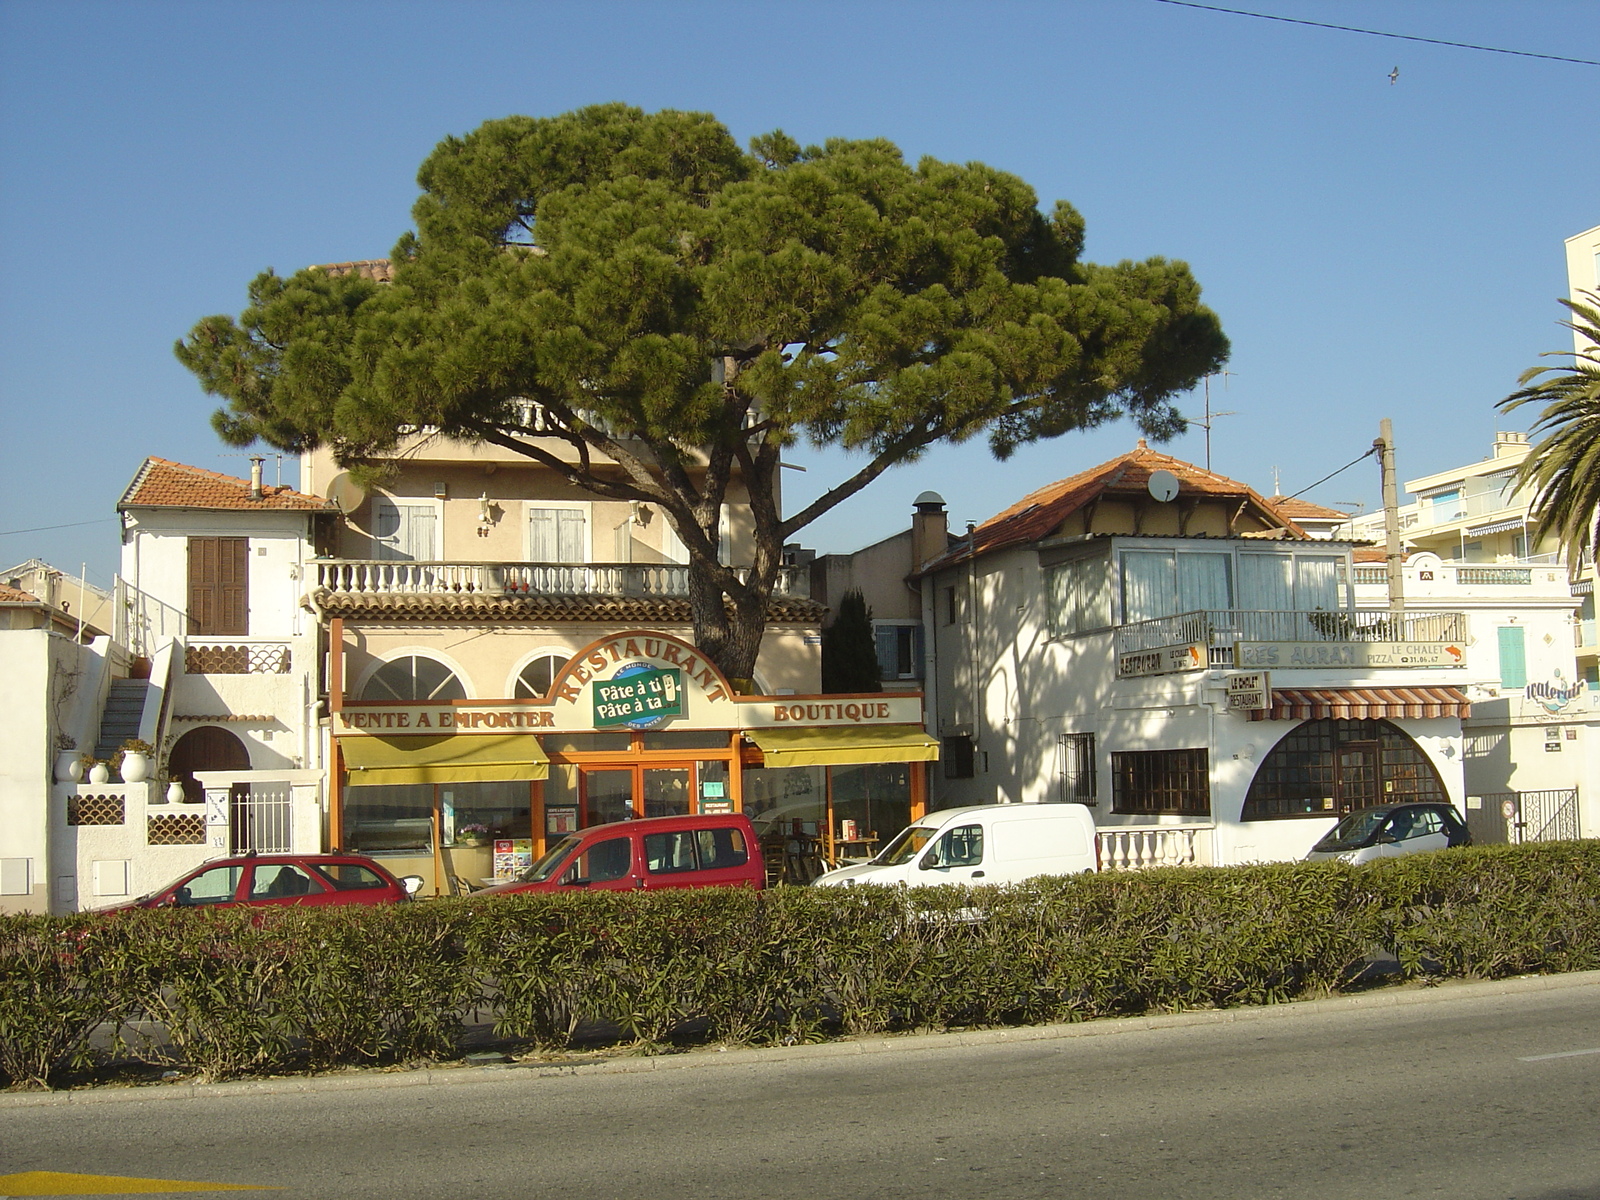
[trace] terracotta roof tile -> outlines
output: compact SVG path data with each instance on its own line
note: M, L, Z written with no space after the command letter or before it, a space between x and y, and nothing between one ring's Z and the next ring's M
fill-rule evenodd
M168 507L252 511L278 511L285 510L318 511L328 507L329 501L282 486L263 486L261 498L252 500L248 480L159 458L147 458L119 503L118 509L137 507Z
M29 592L0 583L0 603L9 604L27 604L43 606L43 601Z
M1266 498L1266 503L1283 515L1294 520L1298 520L1308 518L1318 520L1336 519L1342 522L1350 519L1350 514L1337 510L1328 508L1296 497L1275 496Z
M330 616L374 620L503 620L525 622L590 622L691 623L688 599L637 597L521 596L474 594L365 594L319 591L316 596L318 606ZM827 609L810 599L774 598L768 604L768 620L778 623L818 624Z
M1071 477L1040 488L975 528L971 543L964 538L946 554L924 567L925 571L1051 536L1068 516L1102 494L1130 496L1144 492L1153 472L1166 470L1178 478L1181 494L1234 498L1253 507L1260 518L1270 525L1282 527L1255 536L1285 536L1302 540L1308 536L1289 516L1276 512L1265 499L1247 485L1153 450L1140 438L1135 450Z

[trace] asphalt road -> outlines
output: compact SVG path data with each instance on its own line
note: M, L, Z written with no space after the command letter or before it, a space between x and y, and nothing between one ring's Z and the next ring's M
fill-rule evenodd
M509 1067L317 1084L304 1092L227 1086L89 1103L0 1101L0 1179L21 1172L67 1172L252 1184L292 1197L484 1200L713 1197L1192 1198L1316 1197L1572 1200L1600 1197L1600 977L1559 981L1518 981L1227 1014L1080 1026L1007 1042L990 1034L758 1052L701 1052L660 1062L636 1060L570 1073Z

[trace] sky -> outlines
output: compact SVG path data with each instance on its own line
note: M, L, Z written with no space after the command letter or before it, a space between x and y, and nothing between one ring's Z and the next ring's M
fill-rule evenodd
M258 271L385 256L409 223L417 167L439 140L508 114L553 115L600 101L712 112L741 140L780 127L805 144L832 137L892 139L908 157L983 162L1027 179L1045 207L1065 197L1087 218L1086 258L1102 263L1160 255L1188 261L1233 343L1228 373L1210 382L1212 468L1269 494L1293 495L1368 451L1384 417L1392 418L1402 481L1486 458L1496 429L1526 429L1529 416L1493 410L1542 352L1566 350L1564 240L1600 223L1600 157L1592 140L1600 67L1373 36L1143 0L869 0L757 3L284 0L0 0L0 569L35 556L108 585L119 554L115 505L146 455L245 476L249 464L208 426L216 404L172 356L172 344L206 314L239 312ZM981 444L939 449L891 472L799 535L820 552L850 551L904 527L917 493L939 491L955 531L993 515L1029 491L1132 449L1138 431L1125 421L1027 448L1000 465ZM1548 55L1600 60L1600 3L1580 0L1234 0L1224 6L1287 18ZM790 512L854 469L842 452L796 448L784 484ZM1304 494L1331 507L1381 504L1377 464L1371 457ZM1194 425L1165 449L1205 466L1205 430ZM267 480L297 483L295 463L267 460ZM1204 394L1179 401L1186 416L1204 418Z

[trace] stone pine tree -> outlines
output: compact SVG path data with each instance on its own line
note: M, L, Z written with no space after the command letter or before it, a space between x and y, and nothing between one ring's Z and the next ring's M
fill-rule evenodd
M1561 299L1575 319L1561 323L1578 335L1576 352L1546 352L1562 358L1571 353L1572 368L1532 367L1518 379L1525 386L1497 404L1505 412L1533 402L1544 406L1530 432L1539 438L1520 468L1516 481L1532 495L1536 540L1552 533L1560 541L1573 570L1596 548L1597 522L1600 518L1600 296L1585 292L1580 300Z
M341 464L371 469L420 429L511 449L597 496L656 504L687 548L694 640L733 679L751 677L785 541L889 469L935 444L987 437L994 454L1127 415L1158 439L1182 428L1173 400L1226 361L1228 343L1186 265L1160 258L1101 267L1081 260L1085 222L1065 201L1045 212L1023 180L980 163L906 162L891 142L834 140L804 148L780 131L753 139L747 152L709 115L605 105L548 118L508 117L442 142L420 167L414 227L394 247L392 283L314 269L256 277L242 315L206 317L177 346L178 357L224 405L213 422L225 440L298 451L326 444ZM780 453L799 441L854 451L853 470L797 512L784 516L775 499ZM720 507L747 494L755 533L748 570L725 565L719 552Z
M823 631L821 653L822 688L825 693L881 692L881 667L876 655L875 636L871 621L871 612L860 589L844 592L832 624Z

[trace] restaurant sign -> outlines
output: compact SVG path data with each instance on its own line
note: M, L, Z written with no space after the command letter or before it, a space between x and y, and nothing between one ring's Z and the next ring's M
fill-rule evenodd
M1412 667L1464 667L1464 652L1456 644L1433 642L1403 643L1373 642L1240 642L1235 646L1235 665L1241 668L1288 669Z
M1118 656L1117 675L1124 678L1173 674L1203 669L1208 662L1204 644L1194 643L1155 648L1150 650L1126 653Z
M1270 675L1265 672L1231 674L1227 681L1227 700L1229 709L1255 711L1268 710L1271 706L1271 694Z
M684 691L681 671L675 668L658 668L644 662L632 662L621 667L609 681L596 681L593 685L593 723L596 728L623 726L642 731L656 728L684 712L683 701Z

